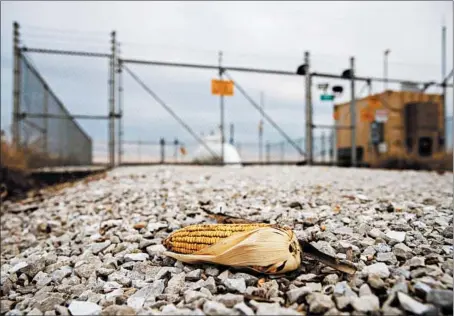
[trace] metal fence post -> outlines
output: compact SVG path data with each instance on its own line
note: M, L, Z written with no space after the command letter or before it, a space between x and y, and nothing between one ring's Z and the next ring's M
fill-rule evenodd
M179 143L178 139L175 139L174 141L175 149L174 154L175 162L179 161L178 160L178 147Z
M109 102L109 155L110 153L109 162L110 166L114 168L115 162L115 64L116 56L115 58L116 46L116 32L112 30L111 35L111 54L110 61L109 84L110 95Z
M326 149L325 144L326 146L325 139L325 131L322 131L321 138L321 162L325 162L326 151L324 150Z
M306 71L305 77L306 99L306 105L305 103L306 111L306 147L307 165L312 165L313 158L313 154L312 123L312 104L311 85L310 62L309 53L307 50L304 55L304 62L306 67L305 71Z
M331 130L330 136L329 139L329 162L332 163L334 162L334 153L335 147L334 140L335 130Z
M42 119L44 119L44 123L43 142L43 150L44 154L48 155L48 116L47 118L48 112L48 98L49 94L48 91L48 87L46 84L44 87L43 110L45 117Z
M13 116L12 127L13 145L17 151L20 147L20 128L19 124L20 118L20 78L21 74L20 69L20 60L21 54L19 46L19 25L16 21L13 24L13 58L14 62L13 75L14 80L13 83Z
M355 93L355 72L354 70L355 66L355 62L354 57L350 58L351 81L351 99L350 106L351 128L351 163L352 167L356 167L357 163L356 146L356 116Z
M165 142L164 138L161 138L160 141L161 156L161 160L160 163L163 164L165 160Z
M118 112L119 110L118 117L119 121L118 128L118 165L121 165L122 161L123 151L123 79L122 62L120 58L118 58ZM119 49L118 55L120 54L120 50ZM117 44L120 45L120 43Z
M220 119L221 139L221 164L224 165L224 115L224 96L222 93L220 96ZM221 66L222 64L222 51L220 51L219 54L219 76L221 81L223 78L223 72L224 72Z
M270 161L270 145L269 141L267 141L266 146L266 160L268 164Z

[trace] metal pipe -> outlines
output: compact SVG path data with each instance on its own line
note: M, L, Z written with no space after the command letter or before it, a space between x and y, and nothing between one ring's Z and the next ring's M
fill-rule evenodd
M228 72L224 73L234 84L234 85L240 92L250 103L252 105L258 110L269 123L275 127L278 131L301 155L305 154L299 146L278 126L265 112L261 110L260 106L253 100L239 84L239 83L234 80Z
M259 161L263 161L263 117L262 115L259 124L259 136L258 134L259 142ZM260 107L262 111L264 111L263 92L261 92L260 95Z
M64 119L68 119L72 120L77 119L93 119L97 120L102 119L110 119L110 117L108 116L96 115L63 115L47 113L48 114L42 113L28 113L22 112L24 113L20 113L19 117L24 118L28 117L33 118L45 118Z
M224 96L221 92L220 99L220 120L221 140L221 162L223 166L224 164L225 159L224 156ZM220 51L219 54L219 77L222 82L223 76L223 69L221 68L222 64L222 51Z
M111 35L111 55L110 59L109 86L109 142L109 148L110 158L109 160L111 167L115 167L115 75L116 53L116 32L112 30Z
M312 124L313 128L317 128L334 129L351 129L352 127L353 126L345 125L334 125L318 124Z
M324 162L325 160L325 154L326 156L325 149L326 149L325 146L326 145L325 142L325 133L326 132L322 131L321 138L321 161Z
M390 52L390 50L388 49L384 51L384 84L384 89L385 91L387 90L388 78L387 80L388 74L388 56Z
M161 156L161 164L163 164L165 160L165 142L164 138L161 138L160 142Z
M123 152L123 78L122 65L121 61L118 61L118 106L119 116L118 137L118 164L121 164L122 160Z
M20 63L21 53L19 47L19 25L16 21L13 24L13 61L14 59L13 76L14 79L13 84L13 118L12 123L13 145L16 149L16 150L20 149L20 128L19 124L20 120L19 114L20 112L20 74L21 76L20 67Z
M304 63L306 67L305 82L305 86L306 98L305 102L306 130L305 136L306 142L306 150L307 158L306 156L307 165L312 165L313 159L313 143L312 130L313 126L312 117L312 96L311 89L312 87L311 82L311 78L312 74L310 72L310 60L309 53L307 50L304 54Z
M352 167L356 167L357 163L356 150L356 115L355 92L355 75L354 77L355 69L355 62L354 57L350 57L350 67L352 76L351 81L351 99L350 106L351 128L351 157Z
M269 162L270 162L270 145L269 140L266 144L266 161Z
M446 104L446 82L447 80L445 79L446 75L446 28L444 25L442 28L442 45L441 68L442 88L442 101L443 105L442 110L442 114L443 120L442 118L443 134L443 139L445 140L447 139L446 126L446 121L445 119L447 111ZM443 146L446 148L446 145ZM452 70L451 73L452 75Z
M219 66L210 65L186 63L151 61L132 59L121 59L119 60L125 63L153 65L158 66L165 66L180 67L204 69L218 70ZM69 55L91 57L111 58L111 54L80 51L72 51L53 49L44 49L23 47L19 49L25 52L43 53L65 55ZM290 71L243 67L239 67L223 66L224 71L230 70L231 71L247 72L282 75L299 76L296 72ZM315 77L336 79L347 80L350 78L345 78L340 75L313 72L310 76ZM402 82L418 84L423 84L426 82L418 81L413 81L398 79L391 79L387 78L386 81L392 83L404 83ZM368 81L368 80L380 82L384 82L385 78L371 77L356 77L355 80L360 81ZM435 85L441 87L443 83L435 83ZM454 87L454 84L448 84L447 87Z
M79 56L86 57L93 57L110 58L111 54L80 51L58 50L60 49L48 49L34 48L22 47L21 50L25 52L40 53L48 54L65 55Z
M45 130L43 137L44 137L43 148L44 153L48 154L48 119L47 115L49 114L48 111L48 95L49 97L48 89L47 85L44 85L44 89L43 106L44 114L46 115L44 118L44 132Z

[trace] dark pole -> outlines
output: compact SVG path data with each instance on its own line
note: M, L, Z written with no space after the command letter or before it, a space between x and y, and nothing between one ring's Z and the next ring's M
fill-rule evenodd
M221 139L221 164L224 165L224 139L225 141L224 134L224 96L222 93L220 96L220 119ZM219 54L219 76L221 81L223 78L223 72L224 72L222 68L222 51L220 51Z
M355 73L354 68L355 66L354 61L354 57L350 58L351 80L351 99L350 106L351 128L351 157L352 167L356 167L357 163L356 150L356 116L355 93Z
M442 57L441 55L442 61L441 67L442 75L442 100L443 106L442 110L443 116L443 139L447 140L446 139L446 112L447 114L446 107L446 55L446 28L444 25L442 28ZM446 148L446 140L445 143L444 148Z
M109 160L111 168L115 165L115 76L116 44L116 35L115 31L112 31L111 36L111 55L110 60L109 83L109 89L110 93L109 102L109 151L110 157Z
M175 139L174 141L175 149L174 154L175 162L177 162L178 158L178 146L179 142L178 139Z
M325 141L325 131L322 131L321 138L321 161L324 162L325 162L325 148L326 150L325 144L326 146Z
M122 63L119 58L118 63L118 105L119 115L118 120L119 118L118 135L118 163L120 166L122 162L123 150L123 80ZM119 53L120 55L120 50Z
M21 53L19 47L19 25L16 21L13 24L13 57L14 63L13 76L14 80L13 85L13 124L12 129L13 139L13 143L17 151L20 147L20 130L19 126L20 116L20 55Z
M310 62L309 52L306 51L304 55L304 63L306 66L305 82L306 96L306 100L305 104L306 110L306 137L305 135L306 143L306 147L307 165L312 165L313 158L313 154L312 123L312 106L311 85Z
M163 164L165 160L165 142L164 138L161 138L160 142L161 150L161 164Z

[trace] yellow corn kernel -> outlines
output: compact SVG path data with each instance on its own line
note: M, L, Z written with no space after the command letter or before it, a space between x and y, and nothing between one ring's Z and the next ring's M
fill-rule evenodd
M261 227L268 227L272 224L260 223L255 223L251 224L201 224L193 225L177 230L171 234L162 242L166 249L170 251L187 254L191 254L216 243L223 239L231 236L232 234L251 230Z

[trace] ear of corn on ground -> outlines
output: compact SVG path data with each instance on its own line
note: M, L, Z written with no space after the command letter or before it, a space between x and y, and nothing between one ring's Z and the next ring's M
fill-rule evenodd
M263 273L284 273L296 269L300 264L300 247L295 235L292 230L265 223L254 223L250 224L205 224L189 226L174 232L162 242L168 251L165 254L178 260L189 263L208 262L251 269Z
M345 262L321 252L311 245L299 241L291 229L264 223L248 223L244 224L201 224L189 226L176 231L169 235L162 243L167 250L164 254L178 260L188 263L213 263L251 269L261 273L278 274L295 270L300 266L302 251L314 258L338 270L352 274L357 270L351 263Z

